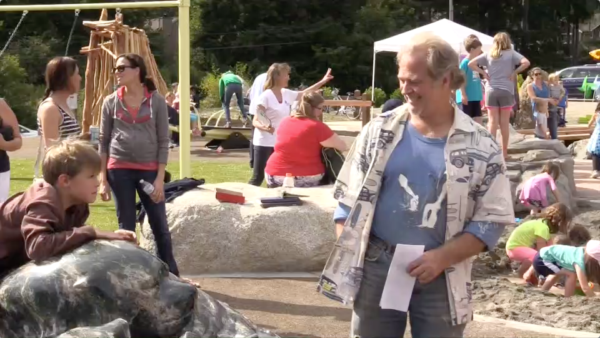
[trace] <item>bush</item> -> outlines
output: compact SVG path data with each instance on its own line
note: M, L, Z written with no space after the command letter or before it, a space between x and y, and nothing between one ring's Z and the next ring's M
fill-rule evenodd
M379 108L380 107L385 103L387 96L385 92L380 88L375 87L374 103L373 101L373 103L375 108ZM372 90L370 86L364 93L370 97L372 92Z
M20 124L24 125L31 128L37 129L37 106L42 98L43 88L41 91L33 85L27 83L27 72L19 65L19 59L16 55L5 54L0 61L0 98L4 98L15 113Z
M403 96L400 90L401 89L396 89L395 91L391 93L389 98L392 99L399 99L403 100Z
M328 99L332 99L333 97L332 93L333 89L334 88L330 87L326 86L327 87L322 87L323 92L322 94L324 98Z
M221 101L219 95L219 81L221 76L218 72L214 71L204 76L201 82L200 87L202 91L205 95L202 103L203 107L212 108L216 108L221 107Z

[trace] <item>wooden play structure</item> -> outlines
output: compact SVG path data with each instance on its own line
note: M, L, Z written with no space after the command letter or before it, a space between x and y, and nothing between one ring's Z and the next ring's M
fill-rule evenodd
M90 41L88 46L82 48L80 53L87 55L87 65L85 75L85 96L82 126L84 132L88 133L91 126L99 126L100 122L103 99L115 90L115 83L114 68L118 55L129 53L135 53L141 55L144 59L147 69L148 76L153 80L160 94L165 95L169 89L160 73L154 57L150 49L149 40L144 30L127 26L123 22L123 16L118 8L114 20L107 20L108 16L107 10L103 8L99 21L84 21L83 25L91 29Z

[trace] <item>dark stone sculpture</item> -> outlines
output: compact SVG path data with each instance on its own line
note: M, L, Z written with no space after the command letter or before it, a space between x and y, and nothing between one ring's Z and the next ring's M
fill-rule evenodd
M276 337L259 329L242 315L193 286L182 282L168 272L167 266L157 258L139 247L125 242L94 241L62 256L37 264L29 263L8 275L0 283L0 338L41 337L56 337L76 328L90 330L95 327L108 326L120 318L126 320L132 338L173 337Z
M90 327L76 328L68 331L64 333L56 338L131 338L129 328L128 322L123 319L119 318L105 325L98 327Z

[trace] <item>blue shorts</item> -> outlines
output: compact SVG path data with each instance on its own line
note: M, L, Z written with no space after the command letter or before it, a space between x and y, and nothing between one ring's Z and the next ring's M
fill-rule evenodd
M191 122L195 122L198 121L198 115L194 113L190 113L190 116Z

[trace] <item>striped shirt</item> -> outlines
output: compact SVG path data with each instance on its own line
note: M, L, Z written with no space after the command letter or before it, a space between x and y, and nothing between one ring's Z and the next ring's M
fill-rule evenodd
M56 105L58 108L61 115L61 122L59 126L59 137L61 141L70 137L77 136L81 134L81 129L76 119L64 110L60 106ZM43 137L43 131L40 118L38 117L37 121L39 134Z

